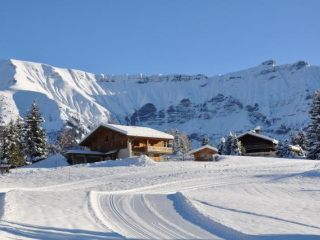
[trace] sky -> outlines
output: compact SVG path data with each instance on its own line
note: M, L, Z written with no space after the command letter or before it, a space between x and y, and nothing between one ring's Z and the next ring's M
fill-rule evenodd
M279 65L304 60L313 65L320 65L320 0L233 0L158 0L45 0L0 0L0 59L15 59L45 63L57 67L78 69L93 73L120 74L131 74L142 73L149 74L205 74L211 76L253 67L268 59L275 59Z

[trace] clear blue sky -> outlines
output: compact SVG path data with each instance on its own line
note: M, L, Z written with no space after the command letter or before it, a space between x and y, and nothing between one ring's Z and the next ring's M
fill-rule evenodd
M195 74L202 73L210 75L240 70L254 66L265 60L273 58L278 64L291 63L300 60L306 60L312 65L320 65L320 0L253 0L249 1L241 0L207 0L163 0L159 1L149 0L44 0L0 0L0 59L16 59L47 63L59 67L79 69L95 73L107 73L122 74L131 73L162 74L179 73Z

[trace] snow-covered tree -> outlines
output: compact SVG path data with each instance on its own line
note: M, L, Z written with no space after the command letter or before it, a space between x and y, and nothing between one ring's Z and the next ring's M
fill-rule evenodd
M57 143L59 149L62 150L70 149L75 146L78 145L77 139L76 138L72 132L72 129L68 128L65 128L59 135Z
M294 156L292 150L292 148L288 140L285 140L284 144L283 145L283 157L288 158L293 158Z
M165 131L168 133L174 136L173 144L172 142L173 154L175 155L179 155L183 154L184 155L188 153L191 149L191 142L185 132L183 132L180 134L178 129L173 129Z
M310 112L309 110L310 117L310 121L307 134L307 138L309 147L309 150L307 156L308 159L315 159L320 160L320 90L317 90L314 95L312 103L310 107Z
M304 131L302 129L300 130L299 130L297 134L295 136L295 140L298 146L299 145L302 149L304 151L308 151L308 144L307 137Z
M201 146L210 145L210 143L209 138L205 137L203 137Z
M185 132L182 132L181 136L180 134L180 152L185 155L188 154L188 153L191 149L191 143L186 133Z
M244 151L243 153L243 147L241 141L239 141L235 135L232 135L231 140L230 151L230 155L239 155L237 156L243 155Z
M71 135L72 135L78 140L82 139L85 135L86 134L86 130L82 127L84 125L81 122L80 116L72 116L70 120L67 121L67 126L70 130Z
M9 123L7 129L7 134L5 137L5 143L6 141L4 153L5 151L5 162L6 162L12 166L18 167L19 166L23 166L24 164L25 156L23 153L23 149L24 147L22 141L22 123L20 118L18 117L17 121L15 123L12 119Z
M3 154L4 152L5 144L6 128L6 127L2 121L2 117L0 114L0 164L1 164L3 159L5 158Z
M285 140L284 143L280 142L278 144L276 148L276 152L275 152L277 157L284 158L292 158L294 157L292 151L292 149L290 145L288 140Z
M28 111L25 117L24 134L24 143L25 147L24 152L27 156L27 160L34 161L45 158L47 155L47 142L45 130L41 127L41 123L45 120L41 117L41 113L39 109L38 105L36 101L34 101L34 102L31 107L32 107L30 111Z
M220 140L220 143L218 145L218 153L221 155L227 155L225 154L226 152L226 146L225 148L226 144L226 141L224 137L223 136Z
M220 143L218 146L218 153L222 155L243 155L245 152L244 148L242 145L241 141L238 140L237 136L232 134L232 132L229 132L229 136L226 138L222 137Z
M277 146L276 145L276 149L275 153L277 157L283 157L284 155L284 147L282 142L280 140Z
M296 135L294 135L293 131L290 131L289 134L289 140L290 144L296 146L294 145L298 145L297 138L296 140Z

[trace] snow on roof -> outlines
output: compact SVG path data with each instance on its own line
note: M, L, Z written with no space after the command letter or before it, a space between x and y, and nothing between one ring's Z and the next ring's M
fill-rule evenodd
M152 138L167 139L173 140L175 138L171 135L151 128L144 127L130 126L119 125L113 124L101 124L97 127L83 139L80 143L80 144L84 141L97 129L102 126L103 127L110 129L123 134L127 136L140 137Z
M246 132L237 137L238 139L246 135L249 135L257 137L263 139L273 142L274 144L278 144L278 141L275 139L259 134L249 131L247 132Z
M288 146L290 147L292 151L297 151L298 152L302 149L298 146L290 145Z
M196 149L189 151L188 154L192 154L196 152L200 151L207 148L212 150L218 152L218 149L209 145L205 145L203 146L202 146Z

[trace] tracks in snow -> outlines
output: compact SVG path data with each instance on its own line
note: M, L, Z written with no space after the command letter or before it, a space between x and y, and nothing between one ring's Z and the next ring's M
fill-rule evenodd
M92 209L92 213L95 219L113 231L118 233L128 238L143 239L220 239L220 238L188 220L182 217L181 213L175 209L173 201L168 198L169 194L175 193L176 191L189 190L203 188L215 187L256 182L261 182L261 179L254 181L250 179L239 181L234 181L231 179L220 182L213 182L213 178L202 178L202 182L197 179L160 184L153 186L121 191L105 193L101 192L92 192L90 198ZM234 231L230 228L230 232Z
M128 238L143 239L219 239L218 237L195 225L181 217L181 215L174 210L173 202L169 200L165 194L101 194L99 197L99 204L100 210L109 226L112 230Z

